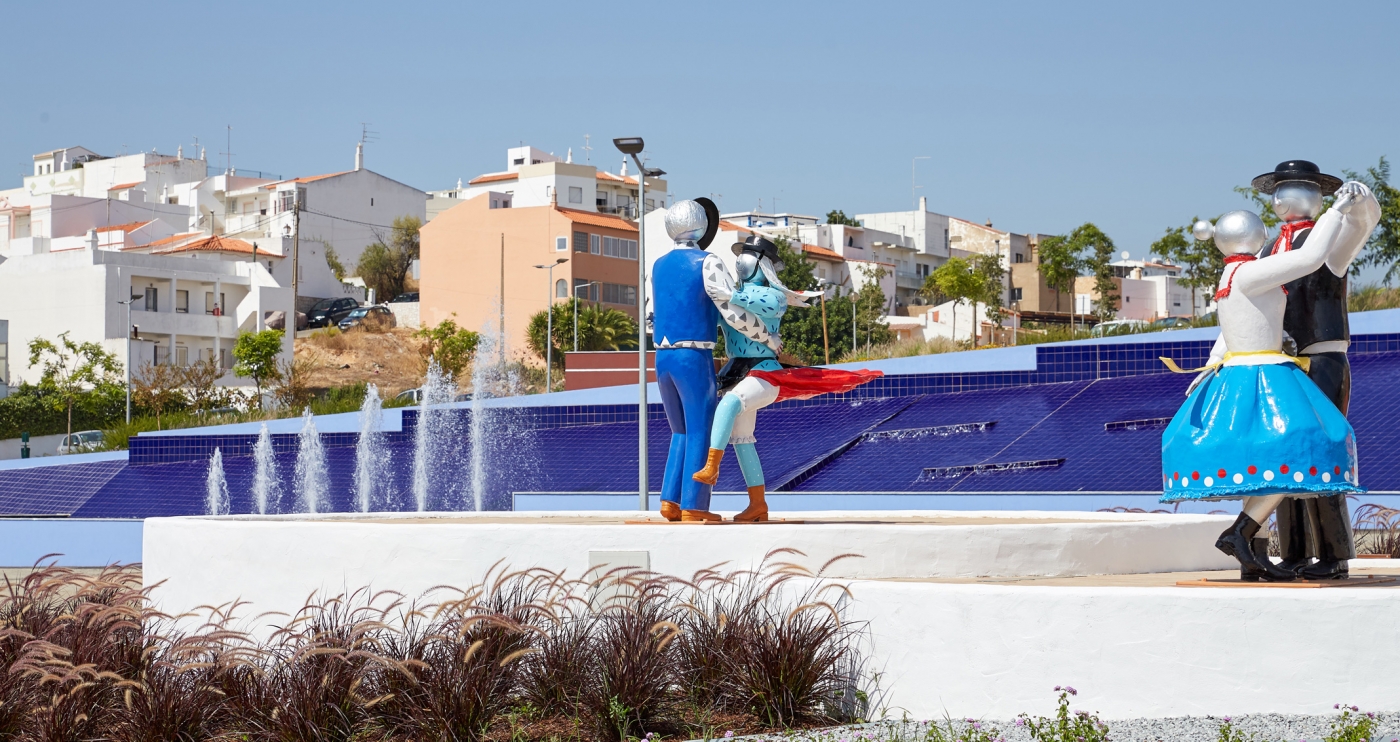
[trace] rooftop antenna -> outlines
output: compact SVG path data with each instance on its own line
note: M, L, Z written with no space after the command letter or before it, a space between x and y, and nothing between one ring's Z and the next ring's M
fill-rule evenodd
M232 175L233 171L231 164L231 159L234 153L231 150L231 125L226 125L226 151L221 153L226 157L226 175Z
M723 195L718 193L710 193L709 196L715 202L717 207L722 211L722 207L721 207Z
M360 141L361 144L365 144L379 140L379 132L371 130L368 127L373 124L362 122L362 135Z
M586 163L591 163L591 156L590 135L585 133L585 144L583 148L584 154L585 152Z
M918 207L917 190L923 187L917 184L916 173L917 161L923 159L930 159L930 156L916 156L912 158L911 167L911 192L912 208L917 209Z

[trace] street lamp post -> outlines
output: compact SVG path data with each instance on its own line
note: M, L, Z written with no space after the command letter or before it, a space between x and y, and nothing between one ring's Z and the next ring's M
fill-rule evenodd
M818 285L821 290L820 299L823 327L824 363L830 366L829 343L826 308L825 307L825 295L827 288L833 285L828 281L824 279L818 279Z
M601 284L598 280L580 285L573 286L573 297L574 301L573 312L573 348L574 352L578 352L578 293L579 289Z
M548 275L547 333L545 338L546 352L546 393L552 392L552 310L555 291L552 275L553 268L568 261L568 258L558 258L555 263L536 265L532 267L539 269L547 269Z
M131 390L132 386L131 365L131 341L132 337L131 306L135 301L144 297L129 293L129 299L125 301L118 301L117 303L126 305L127 312L126 331L126 349L125 376L126 388L125 403L126 407L125 414L126 423L131 424Z
M647 265L645 255L644 221L645 213L645 178L658 177L665 174L661 169L647 169L639 155L644 151L644 140L640 137L614 138L614 145L622 154L630 156L637 167L639 190L637 203L638 245L638 283L637 290L639 357L639 509L643 511L649 510L649 490L647 420L647 381L646 276Z

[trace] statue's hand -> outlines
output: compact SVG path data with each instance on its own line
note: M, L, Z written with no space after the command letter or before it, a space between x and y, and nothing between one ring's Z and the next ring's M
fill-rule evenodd
M780 336L776 333L771 333L766 344L775 354L781 355L783 345Z
M1350 181L1343 184L1335 193L1336 198L1333 207L1343 214L1349 213L1353 207L1371 194L1369 188L1362 183L1355 181Z

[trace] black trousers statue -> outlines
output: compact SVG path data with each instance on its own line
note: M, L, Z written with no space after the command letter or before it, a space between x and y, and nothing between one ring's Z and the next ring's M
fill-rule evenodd
M1345 494L1312 498L1286 498L1279 507L1276 515L1284 568L1291 569L1306 562L1309 558L1317 558L1320 563L1341 563L1345 571L1345 561L1356 556L1352 527ZM1346 353L1330 352L1310 356L1309 376L1344 415L1348 412L1351 375Z

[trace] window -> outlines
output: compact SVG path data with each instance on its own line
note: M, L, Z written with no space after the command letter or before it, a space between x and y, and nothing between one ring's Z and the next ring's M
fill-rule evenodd
M602 301L606 303L635 306L637 301L636 292L636 288L632 286L605 283L602 286Z
M614 257L635 260L637 259L637 241L620 238L610 237L603 237L602 254L608 257Z
M567 280L563 279L558 279L555 283L555 288L554 292L555 298L568 298L569 296Z
M519 166L524 164L524 158L515 158L512 165Z
M144 310L154 312L158 311L158 290L154 287L147 287L144 291Z
M1014 263L1023 263L1025 262L1023 253L1014 253L1013 260Z
M854 247L854 241L852 236L847 236L846 245L849 247Z
M568 201L572 204L583 204L583 191L582 187L573 187L572 185L569 189L569 194Z
M237 209L238 205L236 199L228 199L226 202L226 213L230 215L237 214Z
M213 292L206 292L205 311L206 314L212 314L216 305ZM217 305L222 312L225 306L225 294L221 292L218 296L218 300Z
M574 278L574 292L577 297L584 300L594 301L598 301L599 293L599 284L596 282L591 282L584 278Z
M178 313L188 313L189 294L188 290L176 290L176 302L175 311Z
M189 365L188 360L188 348L184 346L177 346L175 349L175 366L184 367Z
M294 191L283 191L278 194L278 198L276 210L280 213L293 210L294 204Z
M555 249L557 252L562 251L568 251L568 237L563 236L556 237Z
M1011 293L1011 297L1012 301L1023 301L1023 288L1012 288Z
M375 200L372 196L370 200L370 204L373 208L374 204L375 206L374 202Z
M589 240L589 236L586 232L576 231L573 234L573 244L574 252L581 253L587 253L589 250L588 244Z
M601 253L601 237L595 234L590 236L589 251L592 254L596 255Z
M600 209L606 209L608 203L607 192L601 190L596 192L595 206Z

